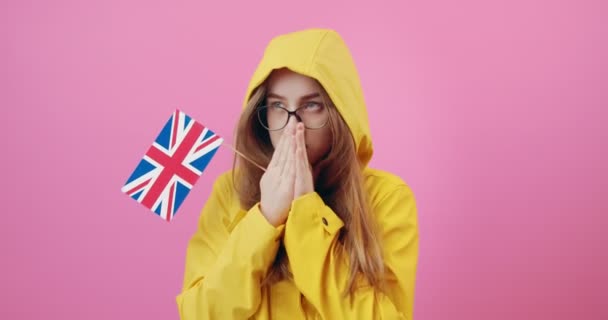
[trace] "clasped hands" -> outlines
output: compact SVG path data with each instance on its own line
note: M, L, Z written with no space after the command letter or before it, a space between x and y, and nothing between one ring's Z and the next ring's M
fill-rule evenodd
M276 145L272 158L265 172L261 178L260 183L261 196L260 207L262 213L271 225L276 227L286 222L292 201L303 195L314 192L313 174L308 159L305 140L305 128L302 122L296 123L295 119L290 117L287 125L284 130L280 139Z

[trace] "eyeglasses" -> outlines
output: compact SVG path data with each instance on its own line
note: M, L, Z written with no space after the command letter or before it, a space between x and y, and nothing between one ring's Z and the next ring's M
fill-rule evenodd
M258 108L258 118L263 127L270 131L275 131L283 129L287 124L291 116L295 116L298 121L303 123L307 129L320 129L327 125L329 121L329 113L327 109L323 104L315 102L310 102L292 111L291 111L274 103L269 106L264 105Z

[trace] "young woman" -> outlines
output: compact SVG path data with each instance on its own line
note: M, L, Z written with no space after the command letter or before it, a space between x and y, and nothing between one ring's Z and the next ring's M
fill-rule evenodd
M364 100L357 72L347 46L334 30L310 29L278 36L271 41L249 85L236 134L236 149L248 157L250 161L235 158L234 169L218 178L200 217L199 227L188 245L183 290L176 298L181 319L412 319L418 250L417 212L414 197L409 187L397 176L367 167L373 152Z

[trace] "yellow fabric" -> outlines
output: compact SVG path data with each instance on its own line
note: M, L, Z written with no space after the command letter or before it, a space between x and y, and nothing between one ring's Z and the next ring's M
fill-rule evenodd
M364 172L365 185L380 232L387 275L387 289L385 293L379 293L368 287L361 287L350 298L343 298L341 294L345 288L349 272L347 259L338 253L341 245L336 238L344 224L315 191L294 200L286 224L276 228L269 224L261 213L258 204L246 210L240 207L229 172L222 175L216 180L211 194L201 214L198 228L188 245L183 290L176 298L181 319L412 319L415 281L418 253L417 209L412 191L400 178L387 172L373 169L366 166ZM347 123L356 141L359 160L365 165L370 161L373 152L364 100L357 73L348 49L338 34L332 30L310 29L277 37L271 41L250 83L245 102L255 88L276 68L287 67L294 71L317 79L324 87ZM273 261L282 240L294 279L281 281L268 288L260 289L260 283Z

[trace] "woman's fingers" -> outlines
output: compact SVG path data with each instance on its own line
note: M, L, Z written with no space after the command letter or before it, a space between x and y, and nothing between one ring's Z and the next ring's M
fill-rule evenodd
M296 161L296 175L294 183L294 199L302 195L307 194L314 191L314 183L311 170L307 156L307 153L305 141L305 135L303 126L300 126L296 135L297 142Z
M298 134L299 133L298 138L299 136L299 146L301 149L304 162L303 164L305 164L307 168L308 166L309 168L308 161L307 152L306 148L305 135L304 125L303 124L299 126Z
M294 127L293 120L290 119L289 124L285 127L283 135L284 135L286 141L284 146L284 153L281 154L281 158L278 159L279 163L278 165L281 169L280 172L281 176L285 171L285 167L289 162L289 155L295 152L295 146ZM293 160L296 160L294 158L290 158Z
M296 169L295 163L296 159L295 151L296 147L295 137L292 134L290 137L290 142L288 150L288 155L286 160L285 165L281 174L283 180L289 188L293 188L291 190L293 193L294 181L295 181Z
M296 152L296 163L297 175L300 177L304 177L309 169L309 167L306 149L305 141L304 130L303 126L299 125L296 134L297 147Z
M275 149L275 153L272 158L271 161L272 166L276 167L280 167L284 166L285 161L287 153L287 147L289 143L289 138L290 134L288 128L286 127L283 132ZM269 163L269 167L271 166Z
M290 135L286 138L287 142L285 148L285 153L282 162L281 160L280 175L283 176L287 172L288 166L292 166L295 159L294 155L295 151L295 137L292 135Z
M268 165L268 168L276 167L277 166L278 158L281 152L282 146L285 140L283 136L281 136L281 137L276 145L275 145L273 153L270 161Z
M301 158L302 149L303 149L301 137L302 137L302 132L300 126L299 124L296 130L296 165L297 173L300 173L302 159Z

